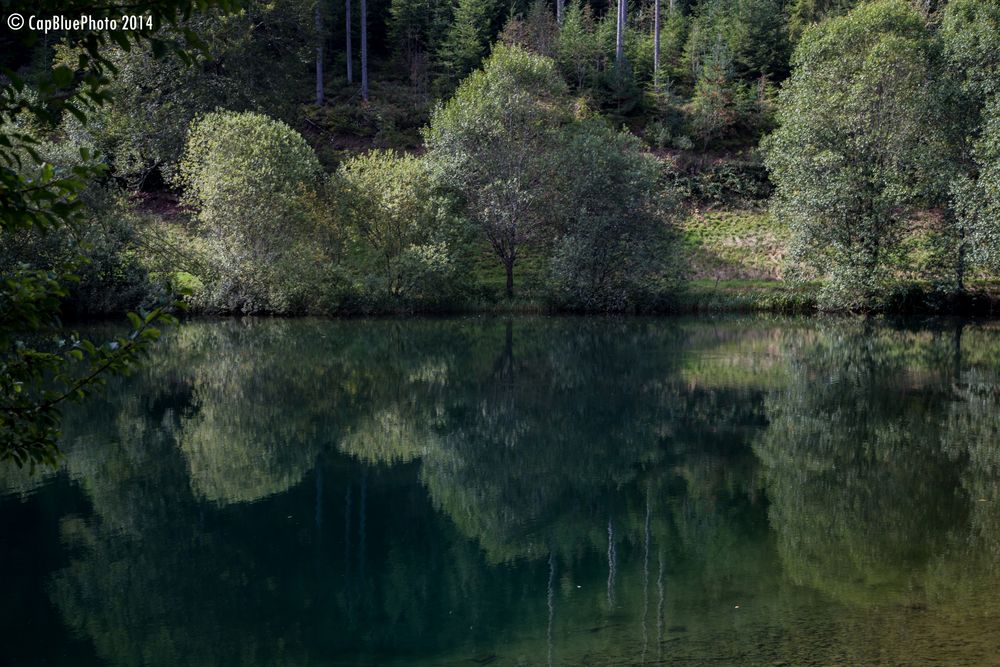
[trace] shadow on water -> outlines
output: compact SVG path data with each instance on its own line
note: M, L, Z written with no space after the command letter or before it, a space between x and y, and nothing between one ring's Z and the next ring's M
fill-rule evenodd
M106 397L66 416L63 468L44 476L2 471L0 564L10 578L0 662L10 664L233 665L422 664L982 664L1000 651L997 556L1000 552L1000 326L986 323L907 328L850 320L732 319L711 320L522 318L407 321L238 320L190 323L168 338L139 376L113 383Z

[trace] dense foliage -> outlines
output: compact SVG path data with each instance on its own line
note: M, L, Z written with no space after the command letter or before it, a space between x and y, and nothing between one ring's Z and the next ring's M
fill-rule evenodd
M288 125L251 112L227 113L209 114L192 125L183 159L180 164L179 182L185 191L185 202L197 211L195 218L208 242L209 283L204 298L209 308L232 312L282 312L307 309L316 284L309 279L326 264L315 218L310 214L309 197L319 181L321 168L311 147Z
M591 119L573 124L562 132L556 171L552 178L555 188L555 213L559 215L548 284L549 299L560 308L582 311L615 311L663 308L666 304L663 299L672 292L678 274L668 221L676 201L669 199L658 181L658 166L656 161L641 151L638 140L628 132L615 132L598 120Z
M109 88L111 98L98 117L77 131L109 158L116 175L141 188L151 176L153 183L177 163L183 150L190 123L199 115L217 108L260 111L291 122L299 113L298 101L308 96L309 83L298 74L312 54L308 4L294 1L264 2L244 1L239 12L226 14L216 10L194 15L182 24L203 45L200 64L193 66L176 58L158 58L148 44L126 49L116 46L107 50L107 57L118 71ZM179 29L168 29L170 35Z
M892 0L865 5L845 17L831 20L806 32L792 61L795 72L781 93L778 119L781 126L767 142L767 160L777 187L776 214L789 219L801 259L827 275L824 300L833 307L864 308L876 304L894 278L891 270L905 220L925 199L935 184L945 145L936 123L943 111L934 82L932 43L921 16L904 2Z
M1000 3L969 0L956 0L945 7L941 30L945 62L958 86L951 108L954 154L951 189L953 213L959 238L960 262L968 254L974 262L994 268L1000 265L997 222L1000 209L1000 118ZM964 265L959 264L958 271L964 271ZM960 287L962 276L959 272L958 281Z
M393 308L446 306L460 296L463 286L463 274L467 273L466 228L461 219L454 214L452 204L437 188L426 161L409 155L376 151L347 160L333 177L334 196L343 217L343 236L350 249L344 265L352 272L356 293L369 301L367 308Z

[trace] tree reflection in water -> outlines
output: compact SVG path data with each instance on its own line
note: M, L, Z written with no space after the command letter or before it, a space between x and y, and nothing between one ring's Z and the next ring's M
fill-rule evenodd
M361 663L608 663L682 659L813 664L914 661L975 662L1000 647L986 628L1000 618L994 598L1000 529L997 509L1000 331L988 324L913 330L850 321L525 318L346 322L259 320L193 323L167 341L143 374L112 387L106 400L66 419L64 471L48 478L4 473L6 513L44 501L44 520L58 523L66 561L22 594L49 596L72 635L88 640L104 664L313 664L343 659ZM67 512L57 498L69 488L81 488L89 505Z

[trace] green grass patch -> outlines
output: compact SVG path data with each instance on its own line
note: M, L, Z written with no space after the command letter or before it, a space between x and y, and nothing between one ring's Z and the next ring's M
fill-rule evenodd
M509 301L505 298L506 282L506 272L498 257L486 241L477 241L472 248L471 277L473 283L486 301L502 307L509 305L500 303ZM543 296L547 267L544 253L537 249L522 248L514 268L514 301L529 303L540 302Z
M763 312L786 313L810 313L816 310L816 296L819 290L819 285L815 283L789 283L773 280L717 280L692 280L678 298L678 310L685 312Z
M698 279L740 280L780 279L783 275L784 263L790 234L786 226L778 222L767 212L748 210L729 210L701 212L695 210L680 225L683 252L693 278Z

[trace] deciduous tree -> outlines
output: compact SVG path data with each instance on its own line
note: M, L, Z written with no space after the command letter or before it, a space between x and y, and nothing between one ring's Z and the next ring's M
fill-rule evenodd
M390 299L395 307L421 301L426 306L445 301L457 288L454 279L460 267L461 229L451 214L449 202L437 194L425 161L421 158L384 151L375 151L351 159L342 165L334 178L335 195L350 235L361 247L359 271L365 294Z
M314 152L304 139L286 124L255 113L216 112L205 116L192 126L178 180L184 188L184 202L196 210L196 216L212 246L216 275L211 277L209 305L220 310L240 312L289 312L303 309L316 285L310 286L307 277L324 263L307 203L308 194L315 191L321 170Z
M944 142L939 130L933 44L922 17L906 2L888 0L862 5L846 16L833 19L808 30L795 50L793 74L782 91L778 112L779 128L766 142L766 160L776 187L775 212L792 227L796 256L826 276L822 299L827 308L872 309L891 284L899 236L909 215L924 202L940 171Z
M556 194L552 211L558 227L548 284L550 298L558 307L587 311L624 311L653 307L655 301L668 292L672 282L669 232L657 177L661 168L654 158L642 152L639 140L627 132L615 132L598 119L570 125L565 128L559 165L553 177Z
M489 243L504 267L508 298L514 294L514 268L523 246L538 240L546 219L545 205L551 164L560 126L568 119L567 89L557 72L553 61L514 47L499 45L481 69L473 73L462 83L451 100L434 112L426 137L433 165L440 178L463 197L469 215Z
M1000 266L1000 169L1000 49L1000 3L995 1L955 0L945 7L940 32L945 61L940 77L952 86L948 111L942 118L950 139L952 164L945 174L951 184L945 191L951 196L947 213L953 246L954 286L960 290L964 289L964 276L970 263L993 268Z

